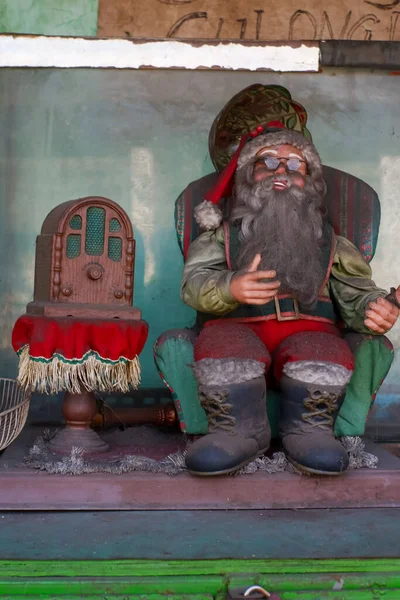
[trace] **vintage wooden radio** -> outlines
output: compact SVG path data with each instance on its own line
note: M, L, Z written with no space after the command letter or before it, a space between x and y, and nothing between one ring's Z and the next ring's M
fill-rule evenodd
M34 300L27 305L27 313L55 317L141 319L141 310L132 306L133 296L135 244L131 222L123 209L110 199L99 197L87 197L66 202L54 208L46 217L36 243L36 250Z

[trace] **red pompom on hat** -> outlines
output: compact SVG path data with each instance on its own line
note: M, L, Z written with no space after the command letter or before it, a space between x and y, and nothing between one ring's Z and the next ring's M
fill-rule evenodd
M230 161L220 174L216 182L209 191L205 194L204 199L194 210L194 217L202 229L209 230L216 229L221 224L223 217L222 211L217 205L221 199L231 195L235 172L246 164L261 148L278 145L289 144L303 152L308 166L308 170L310 174L322 175L322 167L320 158L313 144L300 133L286 128L280 121L271 121L264 126L260 125L252 131L242 136L238 147L231 157Z

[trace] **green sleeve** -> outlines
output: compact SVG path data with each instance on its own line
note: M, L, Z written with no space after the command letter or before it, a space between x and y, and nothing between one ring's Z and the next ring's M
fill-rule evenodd
M368 304L380 297L384 297L387 293L384 289L378 288L371 278L371 269L360 252L350 241L337 235L337 244L329 281L330 292L341 317L346 326L352 330L360 333L375 334L369 328L364 325L365 313Z
M181 286L181 297L184 302L196 310L217 315L223 315L230 312L239 305L233 298L230 291L230 283L233 273L228 268L225 255L225 247L223 227L219 227L216 231L206 232L200 235L196 240L192 242L189 248L183 274Z

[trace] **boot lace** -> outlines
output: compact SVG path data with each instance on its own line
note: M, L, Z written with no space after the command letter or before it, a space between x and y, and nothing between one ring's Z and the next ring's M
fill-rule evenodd
M304 407L309 411L302 414L302 420L307 423L312 427L320 427L324 428L333 426L334 422L334 415L338 409L337 394L317 390L310 392L310 397L304 400Z
M199 396L201 405L204 409L207 415L209 427L208 429L209 433L222 430L233 433L236 422L236 418L230 414L232 407L232 405L226 401L229 392L227 391L219 391L205 394L204 392L200 392Z

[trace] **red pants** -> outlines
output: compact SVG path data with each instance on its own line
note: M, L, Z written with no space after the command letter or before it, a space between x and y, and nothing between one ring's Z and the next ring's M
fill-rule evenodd
M241 322L226 319L208 322L195 342L194 355L196 362L206 358L222 359L227 358L250 359L262 362L266 365L266 372L273 361L273 375L276 381L280 380L283 368L287 362L310 361L326 361L343 366L351 371L354 369L354 358L348 345L340 336L339 330L333 324L303 319L279 322L275 319L259 321Z

